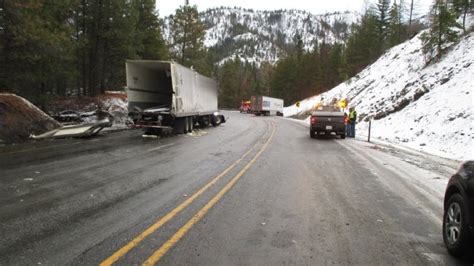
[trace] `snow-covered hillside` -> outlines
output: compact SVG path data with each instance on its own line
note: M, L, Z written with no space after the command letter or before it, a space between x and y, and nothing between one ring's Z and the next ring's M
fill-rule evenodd
M242 60L259 64L264 61L275 63L280 58L285 57L288 51L295 43L295 36L299 35L303 41L305 50L312 50L315 43L324 41L328 43L343 42L348 36L351 24L357 21L359 14L352 12L335 13L316 15L300 10L261 11L238 8L223 7L211 9L200 13L201 20L205 23L206 33L204 43L206 47L219 51L219 62L222 63L237 56ZM169 24L167 17L164 24L164 34L170 43Z
M373 64L362 71L357 76L325 93L302 101L299 110L293 105L285 108L285 116L291 116L303 111L308 111L318 102L328 102L335 98L347 98L352 106L358 111L360 121L356 128L359 134L367 135L369 119L372 119L372 136L387 141L414 149L443 157L461 160L474 159L474 35L472 31L469 35L462 37L460 42L452 46L449 51L440 62L426 66L425 59L421 49L421 42L418 36L391 49Z

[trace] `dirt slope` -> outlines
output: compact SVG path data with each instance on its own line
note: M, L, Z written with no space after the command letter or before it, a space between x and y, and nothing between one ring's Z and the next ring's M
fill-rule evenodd
M33 134L38 135L56 128L60 127L59 123L31 103L25 99L14 94L0 93L0 139L2 142L13 143L22 142L28 140L30 135Z

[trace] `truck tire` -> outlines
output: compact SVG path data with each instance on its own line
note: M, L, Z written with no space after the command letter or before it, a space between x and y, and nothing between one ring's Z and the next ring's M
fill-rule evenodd
M188 117L185 117L185 126L186 124L185 129L185 133L187 133L191 132L190 127L190 123L191 125L190 120L192 118Z
M205 127L209 126L209 120L208 116L200 116L199 118L198 116L198 121L199 125L201 128L205 128Z
M188 132L193 132L194 128L194 118L192 117L191 116L189 120L190 122L190 128L189 126L190 131Z
M316 136L315 135L315 131L310 129L310 138L315 138Z
M221 121L221 120L220 116L216 116L214 115L212 116L211 117L211 124L215 127L219 125Z
M471 237L469 233L468 224L469 224L468 211L465 200L459 193L451 195L447 202L443 217L443 223L442 227L443 231L443 238L444 242L449 254L450 254L456 257L462 257L468 254L473 249L470 249L472 241ZM456 227L457 234L453 234L453 227Z
M184 122L182 123L184 123L183 130L183 134L186 134L188 129L188 121L187 117L183 117L185 118L182 118Z
M185 121L186 123L185 118L176 118L174 122L173 129L173 133L178 134L183 134L186 126Z

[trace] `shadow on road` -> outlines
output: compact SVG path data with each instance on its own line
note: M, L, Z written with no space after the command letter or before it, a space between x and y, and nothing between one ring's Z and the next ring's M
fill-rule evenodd
M312 139L317 140L324 141L336 139L340 139L343 140L340 137L334 134L321 134L317 135Z

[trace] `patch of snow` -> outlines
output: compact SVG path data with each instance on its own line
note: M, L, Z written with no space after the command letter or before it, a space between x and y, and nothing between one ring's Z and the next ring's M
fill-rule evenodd
M347 98L350 106L355 106L360 120L357 126L357 132L366 135L368 130L368 121L372 119L372 126L371 137L434 155L461 161L465 160L474 159L474 57L474 32L462 37L460 43L451 46L448 53L438 62L427 66L421 48L421 43L419 35L404 43L390 49L373 64L369 66L353 78L325 93L302 100L298 109L295 105L284 108L284 116L291 116L309 111L319 102L328 103L334 98ZM472 27L474 21L472 15L468 20L467 27Z

